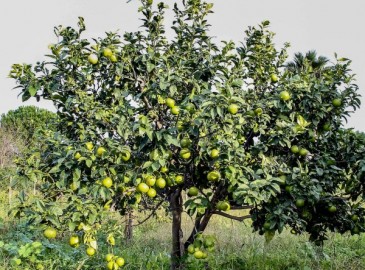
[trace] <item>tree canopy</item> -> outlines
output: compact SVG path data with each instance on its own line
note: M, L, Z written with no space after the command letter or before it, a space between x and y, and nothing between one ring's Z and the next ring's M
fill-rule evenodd
M39 98L51 100L56 105L59 122L56 132L48 132L43 139L48 145L31 163L19 164L19 170L41 180L40 191L46 195L33 204L27 203L25 193L20 198L21 209L33 221L75 231L84 236L86 243L96 248L95 232L99 227L105 205L123 214L132 209L142 209L147 205L159 205L168 202L173 222L173 268L183 253L180 231L182 210L195 219L194 229L185 244L185 250L196 240L206 227L212 215L216 214L241 221L250 217L253 221L253 228L263 234L269 240L286 226L292 227L295 232L309 232L313 241L320 243L325 239L327 230L360 232L365 230L364 209L361 204L364 194L364 138L351 130L345 130L342 123L360 104L358 89L350 69L351 60L339 58L318 73L309 61L303 61L300 70L286 67L288 43L281 49L276 49L268 20L245 31L245 41L239 46L228 40L217 45L209 34L209 25L206 18L214 5L198 0L188 0L172 6L175 16L172 26L176 36L170 40L166 39L163 21L166 4L160 3L155 7L150 0L141 0L143 30L123 34L107 32L105 37L91 40L81 38L85 27L83 18L79 19L78 28L55 27L58 43L52 45L48 60L34 65L13 65L11 77L16 79L24 99ZM235 216L229 209L251 209L249 216ZM182 194L189 193L191 198L183 202Z

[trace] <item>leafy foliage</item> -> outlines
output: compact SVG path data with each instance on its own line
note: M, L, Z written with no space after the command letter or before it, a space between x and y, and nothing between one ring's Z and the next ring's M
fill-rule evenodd
M0 124L1 129L10 132L15 133L19 139L24 140L24 144L29 144L33 143L36 137L37 130L42 129L50 129L54 130L55 128L56 114L45 109L43 109L33 106L22 106L15 110L11 110L5 114L1 115Z
M199 0L190 0L174 6L175 19L172 26L176 36L170 41L166 39L163 21L166 5L160 2L154 11L151 1L140 1L144 31L126 33L122 38L116 33L106 33L106 37L91 41L81 38L86 26L80 17L78 30L70 27L56 27L55 32L59 42L51 47L50 60L34 65L14 65L10 75L19 85L24 99L36 97L52 100L56 106L60 124L55 132L45 132L43 139L47 145L45 151L39 152L19 165L20 172L39 183L39 190L44 196L29 204L25 191L21 195L17 214L24 213L35 222L50 223L57 227L67 225L70 230L83 231L89 240L90 231L98 229L98 222L103 218L102 209L111 207L123 214L130 209L141 209L152 204L159 205L180 196L181 192L197 186L199 193L185 203L185 208L195 219L195 229L186 244L190 244L205 227L213 213L235 218L218 207L219 202L227 202L233 208L252 208L253 228L271 239L277 230L281 232L286 224L298 231L308 231L314 241L324 241L326 229L359 232L365 230L361 203L364 193L364 141L351 130L343 130L342 121L361 105L348 59L338 59L319 72L304 60L301 69L290 69L285 66L287 44L280 51L275 48L268 20L247 30L245 42L238 47L232 42L223 42L219 47L208 34L209 25L205 17L211 12L212 5ZM161 189L150 184L151 178L163 178L168 184ZM213 159L210 154L213 149L219 149L219 156ZM290 99L283 100L279 94L288 91ZM293 145L298 147L298 154L291 151ZM299 198L305 203L296 203Z

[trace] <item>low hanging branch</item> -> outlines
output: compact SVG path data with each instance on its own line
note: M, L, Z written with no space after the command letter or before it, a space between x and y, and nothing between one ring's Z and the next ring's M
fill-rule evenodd
M239 216L234 216L224 212L220 211L213 211L212 214L215 214L220 215L227 218L241 222L246 219L251 218L251 215Z
M144 219L142 221L138 221L137 219L137 224L132 225L134 226L138 226L144 223L148 220L155 214L158 209L162 204L164 201L165 200L161 200L153 209L151 213Z
M254 207L252 206L247 205L245 206L239 206L231 205L231 208L229 209L234 210L242 210L251 209Z

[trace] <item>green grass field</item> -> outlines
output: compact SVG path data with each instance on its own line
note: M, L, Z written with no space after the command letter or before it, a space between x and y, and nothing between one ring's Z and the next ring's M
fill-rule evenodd
M45 270L104 269L106 264L104 258L107 253L113 253L125 258L126 264L122 269L169 269L170 232L171 228L168 218L153 218L141 225L134 228L134 237L132 242L126 243L123 238L124 223L122 219L115 217L107 221L99 235L99 250L94 257L88 258L85 253L86 246L82 245L78 248L72 248L67 244L68 235L60 236L55 240L49 241L42 236L42 232L33 229L21 221L12 219L7 216L8 206L8 194L4 190L1 194L0 223L0 269L41 269ZM197 260L189 256L186 261L186 269L230 269L234 270L243 269L265 269L270 270L299 269L306 270L333 269L360 270L365 269L365 235L349 235L329 234L329 238L326 242L323 250L313 246L305 235L293 235L287 230L277 236L269 243L265 243L264 237L252 232L248 220L245 224L229 220L215 215L205 233L216 237L217 241L215 251L210 253L206 260ZM117 240L117 245L112 249L106 245L106 236L109 232L113 232ZM185 237L190 231L192 223L188 216L184 215L183 220Z

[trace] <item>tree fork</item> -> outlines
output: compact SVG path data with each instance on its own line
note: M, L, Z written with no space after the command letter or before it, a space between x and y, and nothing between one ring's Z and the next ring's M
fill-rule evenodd
M193 243L198 233L203 232L206 228L214 212L214 209L210 208L209 208L205 211L204 215L197 217L195 222L194 227L189 237L184 244L184 249L187 250L188 246ZM219 199L226 190L221 183L216 190L211 201L211 205L215 205Z

